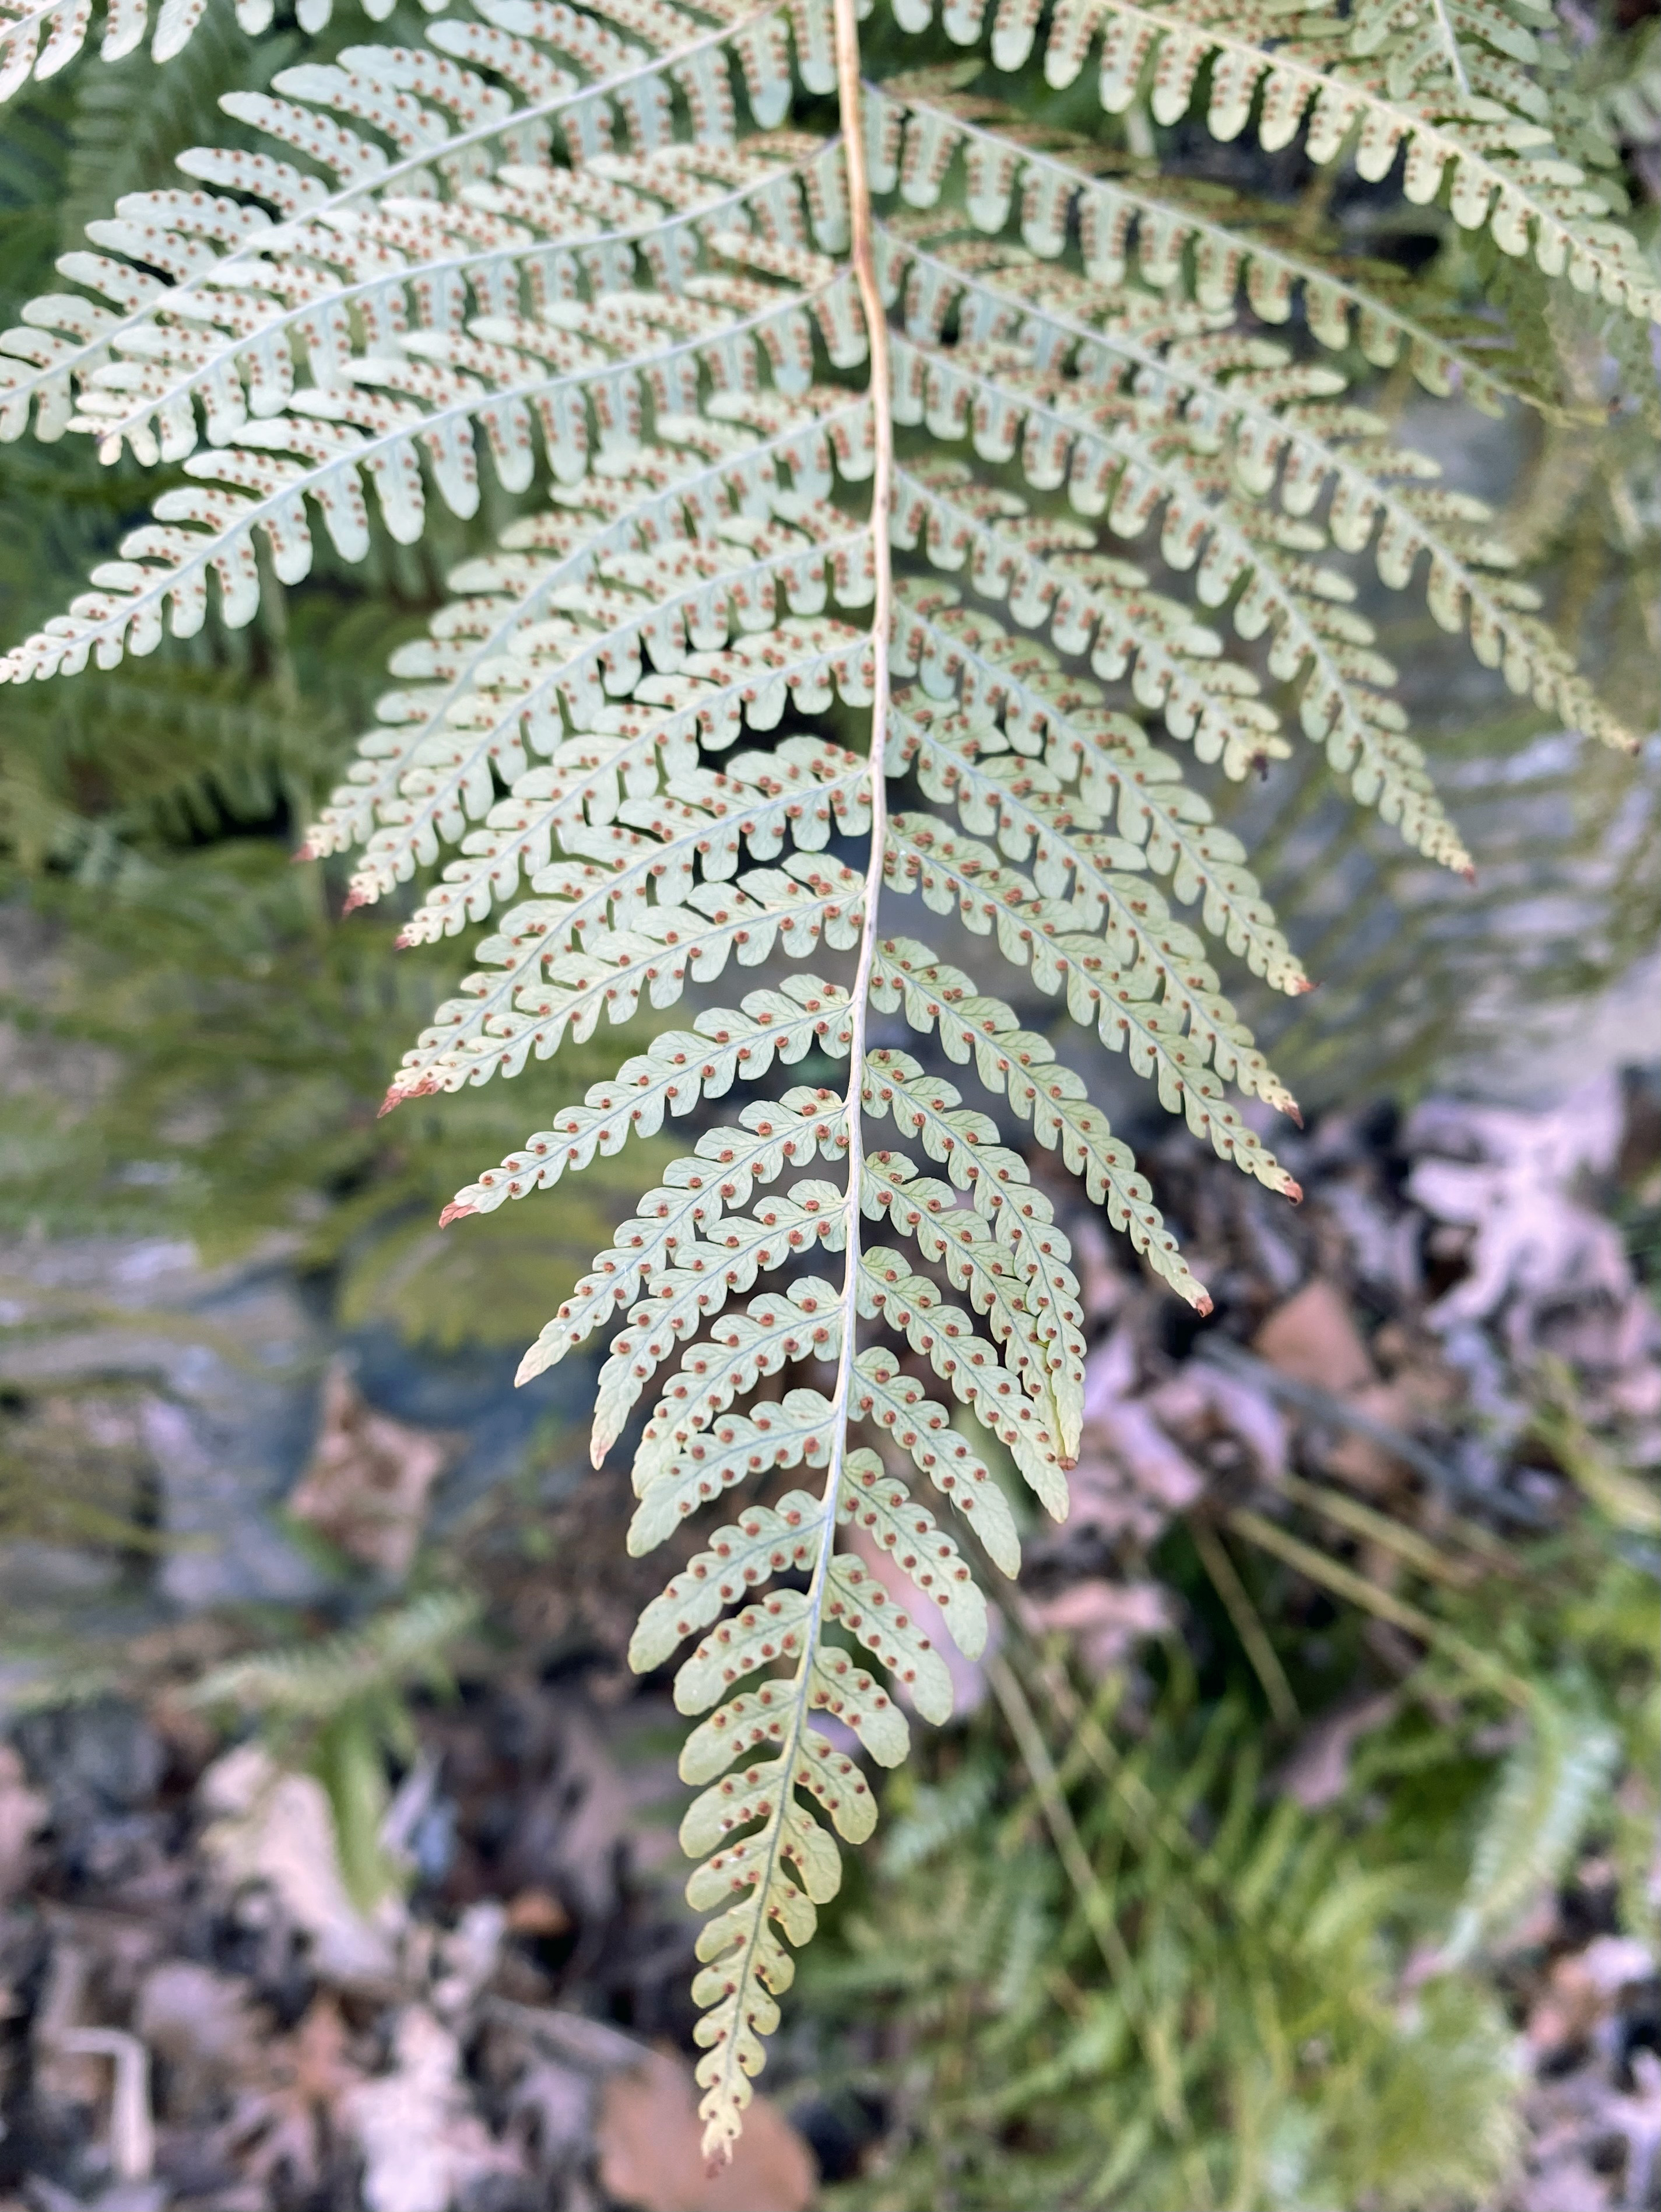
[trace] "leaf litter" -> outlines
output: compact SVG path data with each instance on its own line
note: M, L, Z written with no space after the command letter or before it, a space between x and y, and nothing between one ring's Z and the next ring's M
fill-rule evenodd
M179 1693L203 1656L200 1621L150 1637L132 1694L18 1716L0 1753L0 1984L6 2003L0 2202L39 2212L291 2212L361 2205L367 2212L793 2212L864 2156L815 2101L809 2037L720 2175L697 2160L685 1987L694 1929L678 1901L667 1698L628 1677L623 1656L641 1594L615 1535L626 1504L605 1475L585 1479L543 1518L536 1547L514 1542L512 1504L478 1512L449 1553L487 1593L494 1638L474 1638L458 1659L458 1697L421 1696L385 1835L407 1878L367 1910L343 1878L324 1782L256 1737L227 1745ZM1185 1526L1242 1558L1240 1514L1279 1528L1312 1498L1350 1569L1385 1595L1452 1529L1478 1532L1494 1553L1512 1534L1602 1511L1649 1558L1661 1447L1661 1324L1609 1210L1639 1093L1613 1080L1547 1113L1430 1101L1408 1117L1328 1115L1285 1149L1308 1197L1294 1217L1167 1134L1141 1156L1217 1306L1203 1330L1116 1258L1089 1216L1070 1218L1092 1340L1072 1517L1031 1534L1015 1624L1094 1680L1135 1666L1141 1645L1193 1627L1153 1564L1161 1544ZM1640 2212L1661 2179L1661 1991L1653 1951L1621 1927L1618 1872L1592 1844L1488 1946L1529 2068L1526 2154L1497 2212ZM409 1572L452 1441L381 1415L336 1369L296 1510L391 1585ZM1267 1786L1312 1809L1343 1797L1357 1749L1400 1709L1390 1685L1305 1716ZM984 1698L985 1662L959 1662L965 1705Z

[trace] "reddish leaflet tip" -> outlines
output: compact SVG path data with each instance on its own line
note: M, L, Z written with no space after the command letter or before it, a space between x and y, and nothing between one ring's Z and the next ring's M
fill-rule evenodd
M409 927L406 926L395 938L394 943L397 949L408 949L419 941L412 933Z
M1318 987L1316 981L1305 976L1299 980L1294 989L1294 995L1302 995L1313 992Z
M306 863L316 860L318 856L306 841L302 841L291 855L291 864Z
M1284 1109L1287 1115L1300 1130L1305 1126L1300 1109L1295 1101L1288 1101Z
M1474 865L1468 862L1459 872L1464 880L1469 887L1475 888L1477 879L1476 871Z
M395 1085L390 1087L379 1109L377 1118L383 1118L401 1103L407 1094Z
M1195 1311L1203 1317L1209 1316L1214 1310L1214 1302L1208 1291L1201 1291L1193 1303Z
M342 912L343 918L357 908L371 902L368 895L362 890L354 888L349 891L343 904Z
M442 1211L439 1218L439 1225L441 1229L448 1226L455 1220L470 1216L476 1210L470 1205L460 1201L447 1204Z
M1285 1188L1285 1194L1293 1204L1300 1204L1304 1196L1302 1187L1294 1179L1288 1176Z

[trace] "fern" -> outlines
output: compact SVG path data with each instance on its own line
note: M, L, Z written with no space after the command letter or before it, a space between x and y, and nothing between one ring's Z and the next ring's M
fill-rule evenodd
M48 80L66 69L82 53L92 26L92 0L0 0L0 102L9 99L31 80ZM160 0L152 33L150 0L105 0L98 53L106 64L132 55L150 32L150 58L159 64L175 58L191 43L209 12L208 0ZM235 28L254 38L269 30L276 15L273 0L233 0ZM302 32L320 33L330 21L333 0L297 0L295 17ZM375 22L391 15L397 0L362 0L363 13ZM421 0L427 13L437 13L444 0ZM215 8L215 28L221 27Z
M1145 70L1152 71L1148 105L1156 123L1174 124L1188 113L1204 82L1206 127L1221 141L1238 137L1256 110L1258 142L1272 150L1304 131L1307 157L1323 164L1350 149L1361 177L1381 180L1404 153L1403 192L1412 203L1429 204L1446 185L1450 212L1463 229L1487 229L1505 253L1532 257L1542 269L1647 319L1655 313L1658 289L1628 231L1609 219L1607 198L1580 171L1552 153L1549 99L1528 65L1540 60L1537 8L1460 4L1358 9L1347 27L1312 11L1139 6L1131 0L1069 0L1052 17L1043 53L1045 80L1054 88L1073 83L1099 36L1099 97L1108 112L1122 112L1136 97ZM1019 68L1032 50L1040 11L1035 0L1001 0L991 33L993 60L1002 70ZM943 15L949 35L966 45L979 38L984 7L970 0Z
M188 187L124 195L3 346L4 434L76 435L173 477L82 597L6 659L10 682L112 666L220 620L233 629L312 571L320 519L332 564L429 535L431 495L463 520L521 507L391 665L397 683L305 842L314 859L355 854L347 906L397 903L403 943L435 946L483 926L467 972L393 1074L385 1109L510 1078L561 1052L591 1067L601 1024L658 1018L737 965L758 986L655 1036L454 1199L446 1220L491 1214L688 1118L699 1121L524 1356L528 1378L613 1331L597 1383L594 1458L633 1437L632 1552L679 1540L679 1565L639 1626L636 1665L679 1664L693 1904L712 1913L699 1947L706 2150L730 2148L802 1943L876 1809L861 1758L897 1765L915 1712L945 1719L952 1681L905 1581L971 1656L988 1633L975 1549L1010 1575L1021 1553L1005 1468L1058 1520L1083 1417L1083 1317L1067 1237L1001 1124L894 1040L903 1024L1007 1105L1182 1297L1209 1306L1086 1079L1007 1001L915 934L914 893L1112 1051L1224 1159L1295 1199L1263 1129L1298 1109L1212 963L1218 948L1284 995L1310 984L1249 863L1183 760L1238 781L1288 756L1288 718L1415 852L1469 867L1357 597L1363 558L1543 711L1618 745L1626 738L1544 623L1490 517L1350 395L1349 369L1390 367L1488 408L1559 398L1484 322L1332 251L1284 215L1203 192L991 101L971 80L1027 64L1040 11L952 5L943 28L975 61L863 82L852 0L748 10L720 0L482 0L409 46L355 46L226 96L233 143L181 155ZM1203 76L1212 132L1339 156L1376 181L1402 153L1405 194L1624 315L1649 316L1658 288L1606 198L1549 148L1551 100L1538 34L1522 6L1357 9L1348 21L1067 0L1045 27L1044 76L1065 88L1099 36L1101 105L1178 122ZM894 0L899 42L937 59L917 0ZM293 1704L288 1675L219 1687ZM1026 1928L998 1970L1012 1990L1037 1938ZM1262 334L1296 317L1320 353ZM682 1524L710 1506L720 1522L691 1549Z
M882 2089L886 2130L864 2176L840 2185L836 2201L847 2205L1003 2207L1015 2202L1133 2208L1372 2203L1395 2207L1490 2200L1517 2153L1517 2064L1502 2014L1477 1983L1440 1976L1403 2004L1397 1976L1424 1867L1368 1828L1261 1800L1262 1774L1244 1716L1227 1712L1202 1731L1178 1686L1129 1727L1110 1730L1099 1718L1048 1731L1058 1789L1077 1811L1069 1895L1055 1859L1036 1846L1037 1808L1027 1795L1015 1745L978 1716L963 1763L945 1780L906 1787L871 1886L810 1966L808 2000L827 2033L821 2094ZM1093 1954L1091 1910L1122 1923L1124 1949L1111 1978Z
M1450 1934L1444 1957L1449 1966L1466 1961L1488 1934L1499 1932L1562 1873L1589 1820L1599 1807L1620 1757L1620 1740L1606 1723L1576 1712L1555 1696L1536 1690L1527 1733L1506 1764L1476 1842L1468 1887Z
M277 1754L291 1763L306 1759L328 1792L343 1875L355 1904L368 1911L397 1886L404 1872L385 1846L381 1832L390 1802L386 1773L387 1751L410 1764L418 1754L418 1740L405 1703L406 1692L416 1686L448 1687L447 1652L476 1622L477 1603L464 1593L433 1591L376 1615L361 1628L336 1634L312 1648L259 1653L211 1668L191 1689L192 1703L210 1708L237 1708L260 1715Z
M191 1690L192 1701L207 1706L233 1705L270 1716L279 1723L298 1726L335 1719L349 1703L390 1699L415 1681L443 1682L446 1655L449 1647L475 1622L476 1601L454 1593L432 1592L379 1615L361 1630L341 1633L308 1649L265 1653L226 1662L204 1674Z

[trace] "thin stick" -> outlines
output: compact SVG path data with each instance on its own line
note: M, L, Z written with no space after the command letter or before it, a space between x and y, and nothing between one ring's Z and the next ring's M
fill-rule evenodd
M1228 1524L1234 1532L1343 1597L1445 1653L1472 1675L1518 1705L1530 1710L1532 1701L1528 1687L1519 1677L1418 1607L1373 1584L1251 1510L1239 1509L1228 1513Z
M1193 1517L1187 1524L1203 1564L1218 1593L1267 1697L1276 1721L1283 1727L1294 1726L1301 1717L1296 1698L1251 1596L1215 1529L1203 1521Z

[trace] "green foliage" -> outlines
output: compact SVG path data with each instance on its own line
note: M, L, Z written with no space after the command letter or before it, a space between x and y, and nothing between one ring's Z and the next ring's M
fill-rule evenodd
M835 2191L834 2203L877 2212L1040 2201L1055 2206L1282 2208L1368 2202L1417 2212L1489 2193L1515 2154L1517 2060L1499 2008L1475 1983L1439 1978L1403 2002L1397 1978L1421 1887L1415 1863L1382 1849L1342 1816L1262 1802L1262 1769L1239 1711L1224 1704L1203 1717L1175 1690L1146 1723L1120 1732L1101 1701L1071 1741L1057 1746L1100 1894L1126 1936L1117 1974L1105 1978L1083 1903L1036 1849L1036 1806L1005 1783L994 1805L967 1822L942 1812L972 1802L995 1753L990 1723L977 1725L958 1773L904 1800L868 1899L844 1917L834 1955L811 1970L806 2002L827 2025L882 2017L898 2047L880 2079L842 2081L888 2097L891 2125L870 2178Z
M1011 1632L989 1674L995 1698L888 1786L888 1839L804 1977L819 2093L879 2110L883 2130L863 2171L832 2199L852 2212L1041 2202L1060 2207L1395 2205L1408 2212L1492 2201L1518 2151L1522 2058L1488 1972L1497 1955L1525 1960L1518 1925L1568 1874L1578 1847L1615 1856L1631 1932L1654 1940L1651 1890L1661 1704L1654 1680L1654 1567L1610 1524L1586 1516L1559 1535L1516 1547L1473 1534L1482 1570L1412 1534L1425 1654L1348 1753L1348 1780L1318 1811L1294 1801L1239 1628L1222 1615L1203 1686L1183 1641L1170 1636L1130 1678L1109 1677L1086 1699L1059 1653ZM1311 1637L1297 1590L1276 1585L1272 1559L1252 1586L1279 1656L1308 1711L1331 1666L1315 1649L1354 1636L1351 1610ZM1164 1572L1197 1606L1184 1538L1172 1537ZM1346 1698L1361 1698L1369 1665L1356 1644L1337 1669Z
M278 1725L300 1725L333 1719L351 1702L383 1703L418 1680L442 1686L446 1651L475 1621L476 1603L462 1595L433 1592L378 1615L364 1627L286 1652L270 1652L227 1662L203 1677L192 1694L203 1705L233 1705L268 1717Z
M204 1675L191 1692L195 1704L258 1715L276 1756L291 1765L309 1765L329 1794L343 1876L355 1903L367 1911L399 1884L403 1870L382 1838L390 1799L386 1771L389 1754L409 1765L419 1750L406 1704L406 1692L419 1686L440 1692L448 1686L447 1658L453 1645L476 1623L477 1604L464 1594L433 1591L375 1615L363 1627L288 1651L268 1651L223 1664Z
M1506 1762L1476 1843L1468 1889L1450 1936L1446 1959L1452 1966L1469 1958L1486 1934L1498 1931L1559 1878L1591 1820L1600 1808L1621 1748L1614 1733L1598 1721L1544 1694L1537 1694L1527 1734Z

